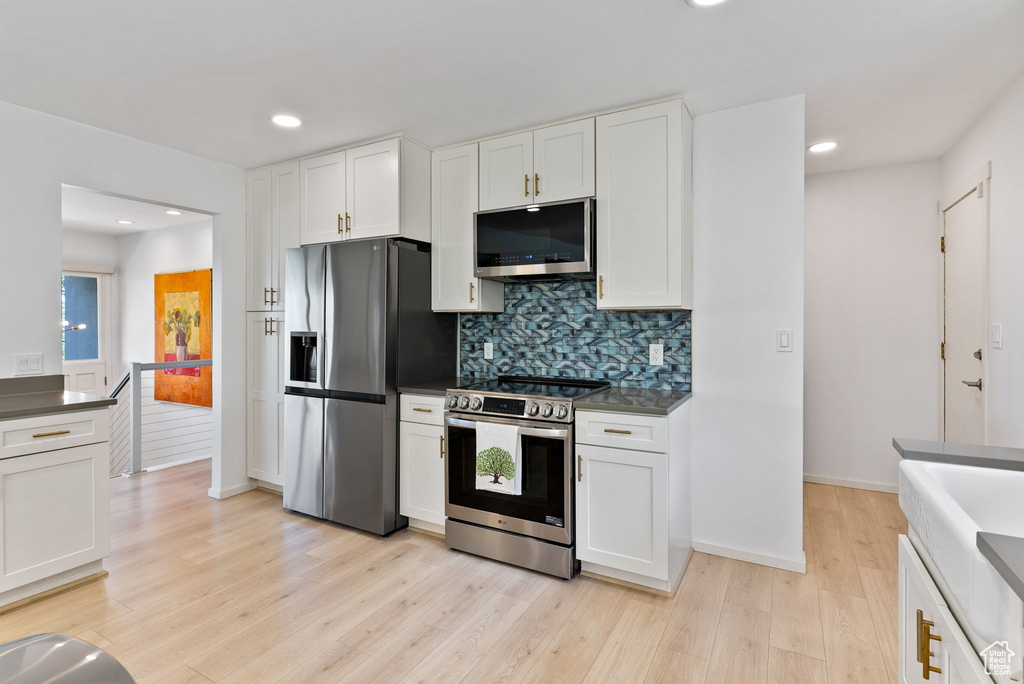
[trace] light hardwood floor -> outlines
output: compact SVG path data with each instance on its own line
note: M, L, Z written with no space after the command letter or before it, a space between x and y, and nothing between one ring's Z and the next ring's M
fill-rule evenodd
M907 528L894 495L805 484L805 544L809 571L803 575L696 553L675 598L668 599L583 577L567 582L445 549L441 540L406 530L384 540L282 511L280 497L260 489L219 502L206 497L210 466L203 462L111 482L112 553L106 564L110 577L0 615L0 642L40 632L66 632L100 646L122 661L141 682L177 683L326 682L674 682L717 684L896 683L897 535Z

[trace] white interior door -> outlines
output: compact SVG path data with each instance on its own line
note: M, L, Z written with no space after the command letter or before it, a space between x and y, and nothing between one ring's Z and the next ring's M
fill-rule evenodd
M973 444L984 444L986 440L985 421L985 375L987 315L987 201L984 194L975 189L944 211L944 240L945 244L944 297L945 358L944 369L944 441Z
M401 192L399 170L401 140L397 138L346 150L346 162L347 204L346 239L352 239L393 236L401 234L400 219Z
M64 272L62 276L62 315L68 324L62 332L63 373L65 377L65 389L96 395L105 395L107 390L107 366L109 337L107 292L109 276L105 274L76 272Z
M483 211L530 204L534 201L533 174L533 131L485 141L479 144L480 164L479 210Z

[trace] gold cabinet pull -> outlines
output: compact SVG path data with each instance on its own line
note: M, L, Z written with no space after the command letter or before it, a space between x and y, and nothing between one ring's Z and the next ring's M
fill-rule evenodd
M350 217L349 213L346 212L345 217L346 233L349 233L351 231L350 222Z
M629 430L623 430L606 428L604 431L606 433L610 433L628 435L633 433Z
M269 331L268 327L269 319L265 317L264 322L264 332L265 336L269 335Z
M413 411L431 413L433 409L415 407L414 406Z
M470 282L469 286L470 290L470 296L469 300L471 304L474 302L474 283Z
M343 219L342 214L338 214L338 234L342 234L343 232L342 219Z
M534 190L534 195L538 197L541 193L540 194L539 183L539 174L535 173Z
M265 305L269 304L268 298L269 288L264 288L264 303Z
M33 438L39 438L55 436L70 434L71 430L61 430L57 431L33 434Z
M524 173L524 197L529 197L529 175Z
M440 436L440 457L443 461L445 453L445 448L444 446L445 440L444 436Z
M270 334L273 335L277 333L277 332L274 327L275 320L272 318L270 319L269 320L270 330Z
M272 288L270 288L270 302L269 302L271 306L275 305L277 302L275 299L276 289Z
M917 640L918 662L922 664L922 677L926 680L930 680L930 673L942 673L942 669L931 666L931 658L934 654L931 651L931 641L942 641L941 636L931 634L930 628L934 626L934 622L923 619L923 610L917 609Z
M583 473L582 472L582 455L578 455L578 482L582 482Z
M599 299L603 299L603 276L599 276Z

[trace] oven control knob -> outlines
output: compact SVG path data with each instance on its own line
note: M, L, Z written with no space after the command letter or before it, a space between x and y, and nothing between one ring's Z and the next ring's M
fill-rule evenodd
M558 419L565 419L568 414L568 407L564 405L559 405L556 410L556 414L555 414Z
M463 395L459 397L458 404L459 409L466 409L469 405L469 397Z
M458 396L453 394L448 396L447 401L447 408L453 409L457 407L458 403Z
M534 416L538 415L540 409L539 405L535 402L531 402L527 409L527 414L530 416Z
M551 404L544 404L542 411L542 417L546 418L551 417L553 412L553 408Z
M480 410L482 405L482 400L478 397L473 397L471 401L470 408L475 411Z

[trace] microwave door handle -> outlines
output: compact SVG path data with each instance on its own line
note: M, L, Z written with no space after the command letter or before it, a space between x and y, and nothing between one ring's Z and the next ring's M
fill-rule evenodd
M568 429L539 428L527 427L519 425L519 434L526 436L531 436L557 438L567 438L569 433ZM444 421L446 425L474 429L478 421L461 419L449 417L445 417Z

